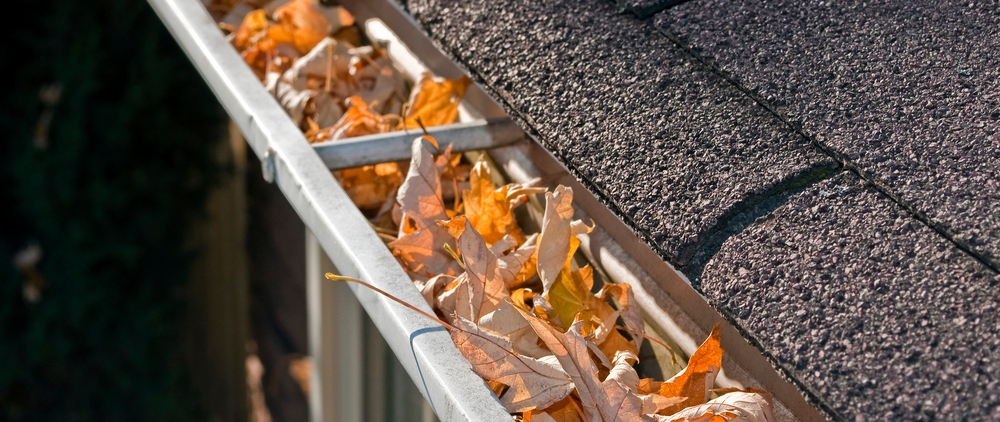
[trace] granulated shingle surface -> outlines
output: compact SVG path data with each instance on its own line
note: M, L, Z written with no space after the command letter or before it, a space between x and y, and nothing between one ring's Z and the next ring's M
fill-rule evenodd
M815 175L810 169L832 169L834 162L766 110L723 79L710 72L660 34L648 23L618 12L614 3L601 1L529 2L506 0L412 0L403 4L428 33L506 104L507 110L586 182L675 263L686 263L704 241L734 213Z
M920 214L992 265L1000 269L1000 56L1000 3L995 1L867 0L831 1L695 0L664 11L655 18L658 26L776 111L808 135L860 169L861 173Z
M719 253L706 265L701 284L707 298L754 338L777 362L845 420L1000 420L1000 278L928 227L915 220L897 204L860 181L852 172L814 185L724 243Z

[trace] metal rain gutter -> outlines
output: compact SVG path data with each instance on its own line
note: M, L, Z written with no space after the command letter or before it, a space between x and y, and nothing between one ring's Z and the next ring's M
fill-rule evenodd
M199 0L149 0L152 6L241 130L252 148L305 224L310 229L341 273L362 279L426 311L431 311L404 271L336 181L316 152L227 41ZM446 330L396 303L362 287L351 285L352 290L413 380L418 386L442 421L467 421L508 420L510 416L456 348Z

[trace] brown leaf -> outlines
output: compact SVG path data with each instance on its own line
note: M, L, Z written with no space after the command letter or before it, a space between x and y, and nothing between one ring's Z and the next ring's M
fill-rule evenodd
M717 375L721 367L723 351L720 344L719 324L717 322L710 335L689 359L686 369L660 385L660 395L668 398L675 397L686 397L685 401L663 410L660 414L670 415L684 408L705 403L709 396Z
M434 140L429 137L419 137L414 140L412 148L412 160L405 180L397 192L397 198L402 214L401 235L400 239L389 244L407 269L417 277L428 278L441 274L456 275L460 273L459 266L444 248L445 243L455 249L454 238L443 228L438 225L438 221L446 220L448 216L441 195L441 181L432 155L423 144L423 139ZM415 224L415 231L411 231L412 226L411 221Z
M773 414L772 406L773 400L769 393L758 390L750 390L727 393L704 404L686 408L662 420L672 422L772 422L776 420Z
M321 130L316 138L309 140L313 142L332 141L355 137L388 132L392 128L389 120L371 110L362 98L354 96L348 99L350 107L340 120L334 126Z
M438 126L454 122L458 116L458 106L471 80L464 76L455 80L448 80L436 81L428 71L423 76L411 94L408 111L405 120L405 128L410 129L419 128L421 122L425 127Z
M547 407L566 397L573 389L572 381L556 360L551 358L535 359L512 352L512 345L508 340L492 332L482 329L464 318L455 317L455 329L451 334L456 345L471 364L475 372L486 379L510 386L500 399L507 410L512 413Z
M418 137L413 142L411 163L406 178L397 195L397 202L399 202L404 219L413 219L419 228L437 227L437 222L448 219L445 207L441 194L441 181L434 157L421 141L426 137Z
M543 285L543 294L547 294L562 272L563 268L567 266L570 258L571 240L570 225L573 214L573 209L572 205L573 193L571 188L560 185L552 192L546 192L546 206L538 242L537 259L537 271ZM567 319L566 323L572 321Z
M626 329L632 337L636 350L640 349L643 340L644 324L640 308L636 304L630 284L605 284L598 296L603 300L607 298L612 298L621 306L620 315L624 322Z
M597 377L598 369L590 356L587 341L581 335L582 322L576 322L564 333L559 332L555 327L519 308L522 314L529 322L539 337L554 354L566 372L572 378L577 390L586 418L593 421L634 421L639 419L642 408L642 402L636 395L613 379L601 384Z
M490 330L509 339L513 346L513 350L520 354L536 358L540 358L552 354L547 350L538 346L538 337L524 317L509 303L504 302L496 310L483 316L480 320L478 325L482 328Z
M510 252L499 257L499 269L508 289L512 290L519 284L521 284L535 275L534 262L534 258L536 249L535 244L537 237L534 235L529 238L517 249Z
M496 310L509 295L504 282L499 272L498 258L494 254L487 246L484 240L464 216L459 216L449 222L445 227L452 236L457 236L456 243L466 270L465 275L468 281L469 314L459 311L459 315L478 323L481 317ZM459 231L453 226L462 226L463 230ZM459 302L460 306L464 303L460 294Z

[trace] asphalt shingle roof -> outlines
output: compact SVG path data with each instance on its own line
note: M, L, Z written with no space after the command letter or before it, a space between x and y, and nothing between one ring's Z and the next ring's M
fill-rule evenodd
M988 420L1000 417L1000 277L914 218L897 204L849 172L814 185L791 197L788 202L729 239L705 268L701 287L711 303L745 330L782 367L845 420Z
M1000 418L1000 154L1000 11L997 2L811 2L744 0L693 0L642 20L638 16L664 6L656 0L543 0L409 0L402 3L436 42L494 95L513 116L662 255L688 275L707 298L832 417L847 419L902 419L986 420Z
M742 88L863 175L966 248L1000 270L1000 22L1000 4L995 1L905 1L881 0L821 2L742 0L694 0L660 13L654 21L669 35L705 59Z

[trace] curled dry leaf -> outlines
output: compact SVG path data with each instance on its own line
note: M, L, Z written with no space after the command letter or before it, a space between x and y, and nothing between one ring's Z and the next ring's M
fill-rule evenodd
M608 298L612 298L621 306L620 315L625 324L626 329L631 336L634 344L638 351L644 338L644 324L640 308L636 304L630 284L605 284L598 296L602 301Z
M428 71L422 77L413 91L409 103L409 109L404 121L406 129L415 129L420 127L421 123L426 127L437 126L454 122L458 116L458 106L471 80L464 76L454 80L436 80Z
M417 137L412 144L413 157L405 180L399 189L397 197L402 214L402 222L400 226L400 239L389 244L404 265L414 276L425 279L441 274L458 275L461 269L445 248L446 244L454 250L455 246L454 239L445 228L439 226L436 222L449 219L441 195L441 180L432 155L422 143L426 139L436 145L436 141L429 137Z
M484 329L461 317L455 316L455 329L450 334L461 352L471 363L474 371L484 378L505 384L510 387L500 398L502 403L509 412L523 412L538 408L545 408L567 397L573 389L572 379L561 369L558 360L551 358L536 359L514 353L512 344L503 337Z
M371 110L362 98L355 96L348 99L350 107L340 120L333 126L321 130L310 142L316 142L333 141L342 139L388 132L392 128L389 120Z
M661 411L660 414L671 415L687 407L699 405L706 402L721 367L723 351L721 347L719 330L721 325L717 323L714 327L710 335L689 359L688 364L684 371L659 385L660 396L669 397L686 397L684 401Z
M776 420L773 414L773 400L769 393L758 390L747 390L727 393L704 404L686 408L667 418L658 419L667 422L772 422Z

